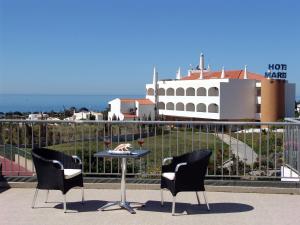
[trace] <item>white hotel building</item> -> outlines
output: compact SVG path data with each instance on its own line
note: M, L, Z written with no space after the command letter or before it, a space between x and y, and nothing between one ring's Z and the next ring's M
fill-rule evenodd
M245 70L231 70L213 71L205 67L203 54L201 54L198 69L189 70L187 76L181 78L180 69L177 71L176 79L158 80L158 74L154 67L153 80L152 84L146 84L146 99L115 99L109 102L110 106L109 119L111 120L114 115L121 120L132 119L140 119L149 118L154 119L156 114L163 116L168 120L256 120L266 122L275 121L282 118L294 116L295 93L295 84L288 83L287 80L268 79L261 75L249 72L245 66ZM139 104L140 101L148 106Z

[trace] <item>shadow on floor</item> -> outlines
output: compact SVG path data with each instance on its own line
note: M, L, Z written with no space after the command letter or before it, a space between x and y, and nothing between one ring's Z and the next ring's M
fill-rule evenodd
M0 194L5 191L6 191L10 189L9 187L5 187L5 188L0 187Z
M80 202L67 202L67 213L88 212L96 211L107 203L106 201L92 200L86 200L83 205L80 200ZM56 205L53 207L59 209L63 210L63 203L60 203ZM47 204L46 202L45 204Z
M239 203L231 203L224 202L220 203L210 203L209 205L211 210L209 212L207 209L206 204L202 204L200 205L196 204L180 203L176 203L176 213L181 213L181 214L185 212L188 214L211 214L232 213L236 213L250 211L254 209L254 207L250 205ZM143 211L163 212L167 213L171 213L172 202L165 202L163 207L162 205L161 207L160 201L149 201L145 203L145 207L137 209Z
M10 189L10 187L5 178L0 174L0 193L1 193L9 189Z

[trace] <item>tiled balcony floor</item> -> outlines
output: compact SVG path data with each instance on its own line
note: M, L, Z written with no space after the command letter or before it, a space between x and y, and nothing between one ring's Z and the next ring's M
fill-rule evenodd
M86 201L83 206L78 202L81 197L81 193L79 189L74 189L69 192L67 196L68 205L67 203L68 212L64 215L61 202L63 198L60 192L56 191L51 191L48 199L49 203L44 203L45 197L45 191L40 191L37 200L35 209L31 209L31 203L34 192L34 189L18 188L13 188L0 192L0 224L3 225L45 225L49 224L58 225L73 225L82 224L86 225L101 224L117 225L122 224L138 225L145 224L169 224L173 225L180 224L207 224L211 225L224 224L232 225L259 224L276 224L280 225L285 224L299 224L300 218L299 210L300 208L300 195L268 194L240 193L207 192L207 196L209 200L211 208L210 212L206 211L206 207L203 203L198 207L195 193L179 193L177 199L176 210L177 216L171 216L171 197L170 193L165 192L165 207L160 207L160 192L156 190L127 190L127 200L147 203L145 207L136 210L137 214L130 214L124 210L98 211L98 209L108 201L113 200L119 200L120 194L119 190L97 189L85 189L85 195ZM201 193L200 194L202 202L204 202Z

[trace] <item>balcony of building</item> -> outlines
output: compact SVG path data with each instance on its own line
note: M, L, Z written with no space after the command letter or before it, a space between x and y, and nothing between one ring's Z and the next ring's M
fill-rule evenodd
M264 224L268 218L268 224L295 224L300 204L299 189L300 145L299 132L300 124L296 121L273 123L241 122L177 121L46 121L0 120L0 135L1 172L0 217L4 224L52 224L58 221L62 224L83 224L127 224L195 224L201 220L201 224ZM85 195L85 205L80 205L80 189L73 189L67 194L68 208L66 215L62 211L62 197L60 191L50 191L48 204L44 202L46 193L41 191L35 210L30 208L36 184L35 169L31 160L31 149L35 147L45 147L81 157L83 164ZM207 170L205 182L208 200L211 206L211 211L207 211L202 198L200 199L201 205L197 204L195 193L178 193L175 217L171 215L172 194L165 192L165 207L160 207L160 180L162 160L167 157L174 156L193 151L198 149L211 149L213 153ZM121 168L119 159L103 159L94 157L94 153L107 149L111 149L122 143L131 143L135 149L147 149L151 151L145 158L129 160L127 166L127 198L131 201L145 202L145 207L136 209L136 215L131 215L123 210L98 211L98 209L109 201L118 199L120 194L120 178ZM22 212L22 216L15 216L17 212ZM144 143L137 142L143 138Z

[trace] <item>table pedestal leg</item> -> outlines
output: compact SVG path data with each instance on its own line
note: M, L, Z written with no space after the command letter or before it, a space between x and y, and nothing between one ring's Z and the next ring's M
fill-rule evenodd
M115 205L119 205L120 207L125 209L128 210L131 214L135 214L136 213L132 207L131 207L129 202L126 202L126 173L127 163L126 158L122 158L122 163L121 168L122 172L121 183L121 201L110 202L105 205L99 209L102 210L102 211L107 208ZM133 204L138 204L141 206L145 206L141 203L134 202Z

